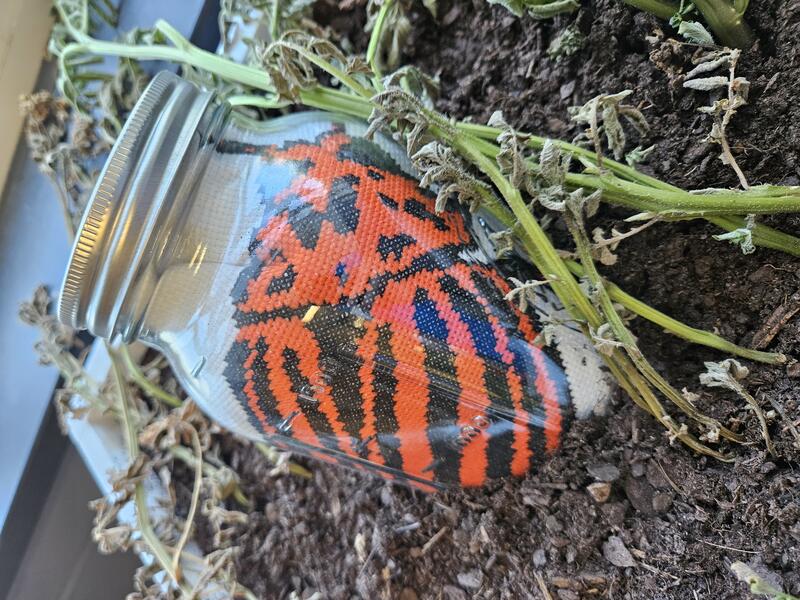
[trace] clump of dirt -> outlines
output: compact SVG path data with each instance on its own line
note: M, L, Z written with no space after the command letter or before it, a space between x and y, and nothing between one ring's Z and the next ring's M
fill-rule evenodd
M565 438L563 450L536 473L479 490L426 495L343 469L311 461L312 480L278 474L253 448L228 438L225 453L255 505L234 538L239 546L238 577L262 598L391 598L545 598L545 587L553 598L749 599L751 595L729 570L730 562L743 560L793 594L800 594L800 479L794 436L781 412L796 423L800 417L799 367L793 362L783 367L752 366L746 385L766 410L775 413L769 428L782 458L768 456L760 439L757 419L734 395L717 391L702 393L700 407L747 434L752 444L730 448L736 458L731 465L696 456L679 444L671 444L660 425L620 397L608 418L575 424ZM703 141L710 124L697 111L708 99L679 85L695 49L664 41L672 34L666 24L612 0L590 0L577 14L548 21L519 18L482 0L441 2L438 24L419 6L412 12L413 32L405 48L410 63L439 76L443 88L439 108L452 116L484 122L497 109L519 129L570 140L578 131L567 118L567 107L600 94L630 89L651 123L655 150L642 169L673 184L695 188L736 186L735 173L718 160L719 149ZM657 225L623 243L609 278L648 303L695 326L714 331L747 345L765 321L800 288L800 260L762 249L746 257L735 247L712 239L713 228L699 221ZM750 105L739 112L728 131L739 164L752 182L798 183L800 176L800 113L793 82L800 80L800 4L766 0L752 4L747 16L762 41L743 55L739 74L753 82ZM720 353L688 345L647 323L633 323L647 357L674 383L701 392L697 379L704 360L721 360ZM573 22L586 39L574 55L555 61L546 52L554 37ZM769 348L797 358L800 322L788 320ZM800 233L798 218L781 217L772 223L793 234ZM600 222L610 223L618 214L607 209ZM356 47L364 41L352 32Z

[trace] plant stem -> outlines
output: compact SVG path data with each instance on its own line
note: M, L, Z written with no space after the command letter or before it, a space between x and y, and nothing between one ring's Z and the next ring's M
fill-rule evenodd
M172 455L191 467L196 468L197 464L194 455L184 446L179 445L170 447L169 451ZM233 489L232 494L233 498L241 505L245 507L250 506L250 503L238 484ZM202 467L203 473L212 478L216 476L219 471L217 467L205 461L202 461Z
M706 196L695 194L690 194L679 188L637 171L628 166L604 157L603 166L620 180L630 183L639 184L638 193L644 195L644 188L650 188L650 195L656 197L663 191L689 195L692 203ZM796 256L800 256L800 238L776 230L765 225L757 224L752 229L753 244L774 249ZM455 126L461 131L472 134L480 138L478 144L482 152L494 159L500 150L493 142L502 130L488 126L465 123L459 123ZM603 200L640 211L646 207L644 203L623 193L621 201L618 196L609 195L601 180L591 178L598 178L597 174L589 174L582 184L589 189L600 189L604 192ZM697 214L690 218L702 218L728 231L745 227L745 220L739 215L717 215ZM593 166L597 166L595 153L576 145L553 140L557 147ZM755 190L751 189L759 198L775 196L792 192L800 192L800 189L777 186L761 186ZM528 146L539 151L548 139L531 135L528 139ZM532 162L534 169L539 167ZM685 214L681 218L687 218Z
M679 11L679 4L665 0L622 0L627 4L654 15L660 19L667 20Z
M164 403L173 408L180 407L183 403L179 398L165 391L164 389L150 381L144 374L132 358L127 345L121 345L119 352L124 362L127 371L134 383L142 389L149 396Z
M372 69L374 76L374 84L377 91L382 91L382 82L381 84L382 73L378 64L378 53L383 35L383 30L387 15L394 6L395 0L384 0L381 5L370 36L368 47L366 53L366 60Z
M690 342L713 348L751 360L771 364L781 364L786 362L786 356L779 353L764 352L745 348L712 333L689 326L651 307L623 290L615 284L604 279L607 290L613 301L622 305L636 314L662 327L667 331ZM515 222L514 216L505 208L496 204L491 206L484 204L484 208L505 227L512 228ZM586 274L581 264L574 261L564 261L567 267L575 276L582 277ZM735 229L738 223L734 222L730 224Z
M187 598L191 591L183 583L179 573L173 569L172 561L167 550L155 532L150 520L145 491L143 483L139 482L135 485L134 496L135 510L138 527L144 540L158 563L180 589ZM106 349L111 359L112 369L119 394L122 417L131 464L137 459L139 451L138 433L130 409L130 399L119 357L111 345L105 342Z
M175 573L180 576L181 571L180 566L181 554L190 536L192 527L199 501L202 483L203 467L203 454L198 434L194 427L191 427L191 441L194 452L195 468L193 488L189 510L186 518L185 525L173 554L172 561L172 567Z
M752 195L744 196L733 193L726 195L711 194L704 196L692 194L648 176L618 162L605 159L604 166L618 177L605 181L597 175L574 175L573 184L590 189L614 187L613 181L640 186L626 190L620 185L604 196L607 200L641 211L694 211L711 221L716 214L748 214L796 210L800 207L800 190L779 187L768 194L755 187ZM264 72L257 68L239 64L195 47L166 23L160 20L156 26L176 47L160 45L140 46L95 40L79 32L74 32L79 43L68 44L61 56L62 63L69 57L87 52L145 60L164 60L191 65L230 80L273 94L274 90ZM301 92L301 101L311 107L340 112L360 118L368 118L372 108L370 100L371 91L337 69L333 70L329 64L301 48L292 47L307 58L314 57L316 65L324 69L357 92L358 96L320 86ZM800 240L764 226L757 226L753 231L753 243L787 252L794 255L800 255ZM491 127L459 122L456 126L462 132L473 134L482 140L495 139L501 130ZM565 142L556 142L559 148L596 164L596 153ZM648 201L653 197L653 188L677 195L660 198L660 202ZM534 148L541 148L547 139L532 135L528 143ZM257 96L250 99L256 106L273 107L269 100L257 100ZM761 206L762 199L775 195L768 205ZM499 148L491 143L491 152L495 157ZM725 204L732 198L737 209ZM237 97L237 102L244 102L244 97ZM730 231L730 227L719 225ZM719 219L718 224L727 222Z
M742 347L710 332L691 327L655 309L638 299L632 296L613 283L603 280L605 288L612 300L622 305L627 309L661 327L667 331L690 342L702 345L751 360L769 364L780 364L785 363L787 359L785 355L778 353L763 352ZM578 276L585 276L585 271L579 263L572 261L565 261L571 272Z
M495 162L486 157L475 145L476 139L465 134L447 140L464 156L470 160L494 183L509 206L523 230L523 240L532 260L541 273L550 280L551 286L565 307L577 322L588 324L590 331L583 332L590 337L592 330L598 330L605 321L586 295L581 290L573 276L532 214L525 205L519 191L500 172ZM704 445L682 428L677 427L674 422L665 412L650 386L656 387L686 414L695 420L719 431L722 436L739 442L739 436L698 411L657 373L636 348L634 338L618 317L610 300L604 306L604 312L610 307L621 328L618 338L628 353L627 358L615 348L603 356L612 373L637 404L660 420L672 434L694 450L727 461L727 456ZM591 256L587 239L585 255L591 263Z
M731 0L693 0L696 6L723 45L734 48L749 48L753 42L752 32L743 17L744 11L738 12Z
M270 18L270 29L271 41L275 41L279 38L280 32L280 14L281 0L272 0L272 8Z
M672 387L652 366L644 357L637 345L635 338L625 325L615 308L591 256L591 245L584 229L582 213L583 207L567 207L564 216L575 243L577 252L586 275L594 290L603 314L615 337L624 348L634 365L650 383L692 419L719 431L720 435L734 441L742 441L741 436L724 427L715 420L701 413L679 392Z

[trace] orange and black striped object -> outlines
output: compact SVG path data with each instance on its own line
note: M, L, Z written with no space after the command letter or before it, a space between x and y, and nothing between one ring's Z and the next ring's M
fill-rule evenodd
M375 144L335 127L311 140L298 140L277 146L261 146L222 140L218 152L257 155L266 168L289 170L288 185L266 200L265 220L254 230L249 260L232 291L238 335L226 357L225 378L256 428L284 446L314 456L366 469L425 488L453 485L478 486L493 478L523 474L556 448L571 413L569 381L554 352L536 343L538 323L504 299L510 288L470 232L466 216L459 210L435 213L433 197Z

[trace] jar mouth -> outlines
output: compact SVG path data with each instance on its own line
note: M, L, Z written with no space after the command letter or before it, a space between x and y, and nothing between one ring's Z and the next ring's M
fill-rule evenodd
M151 235L159 224L159 217L172 202L190 161L205 141L202 134L210 118L214 95L200 90L192 84L165 70L154 77L134 107L109 155L87 205L74 242L68 268L62 286L58 307L58 316L63 323L77 329L87 329L94 335L108 339L129 330L137 317L123 310L141 264L152 252Z

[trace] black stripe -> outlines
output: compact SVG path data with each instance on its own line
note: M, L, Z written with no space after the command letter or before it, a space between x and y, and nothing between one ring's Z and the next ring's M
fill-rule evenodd
M537 371L532 355L532 340L526 340L519 336L520 320L529 318L525 315L517 313L513 306L505 299L502 292L491 279L475 271L470 278L487 298L492 313L500 322L508 337L508 347L513 356L514 371L520 377L523 389L522 406L529 415L529 437L528 446L533 455L533 460L541 460L545 453L546 441L544 434L544 423L545 415L543 400L536 387Z
M455 264L464 262L458 254L464 249L464 245L458 244L448 244L441 247L432 249L424 254L414 258L407 268L399 271L388 270L374 274L370 279L367 287L368 291L359 298L359 305L369 313L375 300L383 295L387 286L391 281L402 282L415 274L422 272L442 272Z
M269 376L270 370L264 358L268 350L267 342L262 338L259 338L255 345L254 350L255 354L251 369L253 373L252 379L254 389L258 398L258 404L260 409L264 412L268 422L274 427L277 427L284 417L278 409L277 401L269 384Z
M284 272L280 275L273 278L268 285L266 293L269 295L273 295L290 290L295 282L296 274L292 264L287 264Z
M528 446L532 454L532 461L541 461L545 455L546 447L546 439L544 433L545 412L542 397L539 393L536 384L538 374L532 354L535 350L531 342L520 337L515 331L510 333L509 340L509 349L514 356L513 363L516 374L520 377L523 390L522 406L528 414L529 434Z
M377 192L378 197L383 204L393 210L398 210L399 206L398 202L390 197L380 192Z
M378 328L377 350L373 365L373 375L374 409L375 427L380 450L386 466L402 471L403 467L402 455L399 450L401 440L395 435L399 429L395 411L395 394L398 381L394 374L397 363L392 351L391 342L392 333L390 324L382 324Z
M300 370L300 361L297 351L286 346L282 351L283 363L283 370L291 382L291 390L296 396L296 400L301 410L315 433L324 447L333 450L339 450L339 445L335 435L326 415L319 410L319 400L309 399L308 391L311 387L311 382ZM284 420L289 420L289 414Z
M434 212L430 211L424 203L414 198L406 198L403 203L403 211L420 220L425 221L431 221L437 230L442 231L449 231L450 229L445 220Z
M481 304L451 276L446 275L440 279L440 284L460 318L468 327L477 354L484 362L484 384L490 404L487 410L490 422L487 449L487 477L492 478L504 477L510 474L511 463L514 457L514 429L508 419L513 419L514 409L507 377L509 366L505 364L497 350L498 340L490 322L485 307Z
M274 427L283 419L283 415L277 410L277 402L268 385L268 369L263 359L267 346L263 339L259 339L253 349L246 341L234 342L224 360L226 365L223 373L230 388L243 407L251 424L256 430L271 434L273 431L265 431L264 426L249 405L247 396L244 392L244 388L248 381L247 370L244 365L254 352L256 355L251 367L253 374L252 378L259 408L264 412L267 422Z
M435 302L430 299L426 290L418 287L413 301L415 322L420 335L425 354L424 367L428 380L427 425L427 436L433 453L434 461L431 466L437 481L444 483L459 483L462 453L459 436L458 417L458 406L461 389L456 377L455 364L455 354L451 351L447 342L447 323L441 316Z
M322 373L328 387L338 414L338 419L345 431L349 434L352 447L357 450L365 423L365 417L359 372L363 360L354 352L365 332L364 327L356 327L355 320L348 307L338 306L322 306L306 327L315 336L319 349L319 361L330 369L335 364L335 374Z
M400 234L390 237L381 235L378 242L377 251L380 255L382 260L386 262L390 254L394 254L395 260L401 260L405 247L414 245L415 241L413 237L405 234Z
M490 278L480 272L476 267L471 274L471 280L478 290L489 302L493 309L493 313L500 321L503 326L518 329L519 325L519 317L512 305L505 298L503 293Z
M361 212L357 207L359 177L352 175L346 175L336 179L332 182L325 214L325 219L331 222L336 232L342 234L354 233L358 226Z
M241 329L249 325L256 325L273 320L284 319L290 319L294 317L298 317L302 318L308 311L308 304L295 308L284 306L268 311L247 311L237 310L233 317L238 329Z

